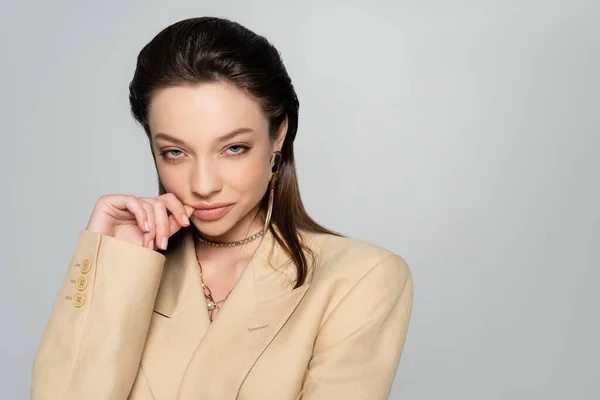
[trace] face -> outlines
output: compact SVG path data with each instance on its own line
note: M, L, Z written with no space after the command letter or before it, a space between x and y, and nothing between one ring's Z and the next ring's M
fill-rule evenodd
M207 83L193 86L178 86L162 89L153 95L149 110L149 123L154 154L160 179L167 192L173 193L181 202L197 209L190 219L203 236L217 240L238 240L262 228L262 219L256 218L259 204L267 189L270 175L270 159L273 152L281 149L287 128L285 122L274 139L270 137L268 120L255 100L234 86L226 83Z

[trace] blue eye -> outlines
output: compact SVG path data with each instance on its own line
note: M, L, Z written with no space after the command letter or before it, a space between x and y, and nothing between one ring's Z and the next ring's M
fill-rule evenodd
M179 150L173 150L175 149L171 150L168 150L161 152L161 156L169 160L180 158L181 155L183 155L183 152ZM170 157L169 155L170 153Z
M248 147L240 145L235 145L228 147L226 151L229 152L230 155L234 155L235 156L240 155L244 153L248 150Z

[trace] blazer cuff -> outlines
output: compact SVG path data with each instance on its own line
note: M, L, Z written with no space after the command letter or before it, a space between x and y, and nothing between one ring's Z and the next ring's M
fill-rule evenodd
M33 399L68 398L125 398L132 386L141 356L162 274L165 256L155 251L115 238L88 231L81 230L65 278L34 360L32 386Z

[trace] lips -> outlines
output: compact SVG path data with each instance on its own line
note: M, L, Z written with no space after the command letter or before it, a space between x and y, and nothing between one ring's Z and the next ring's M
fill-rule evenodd
M215 203L213 204L200 204L192 207L196 209L193 214L195 216L199 219L203 221L212 221L217 220L221 218L225 215L233 208L234 204L220 203Z
M190 206L194 208L197 210L209 210L221 208L232 205L234 203L200 203L196 205L192 205Z

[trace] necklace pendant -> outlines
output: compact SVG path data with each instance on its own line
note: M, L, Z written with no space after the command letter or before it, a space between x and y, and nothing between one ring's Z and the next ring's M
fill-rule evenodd
M216 308L216 304L212 301L208 300L210 301L207 301L207 307L209 311L211 311L215 309Z

